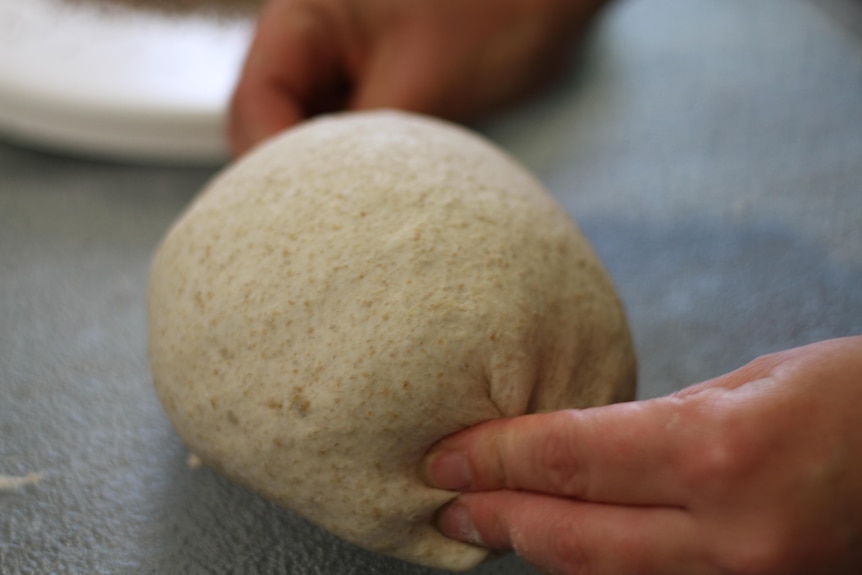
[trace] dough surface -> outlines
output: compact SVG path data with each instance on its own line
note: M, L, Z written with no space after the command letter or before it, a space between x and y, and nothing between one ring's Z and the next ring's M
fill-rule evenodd
M149 286L150 357L156 391L181 438L208 466L355 544L412 562L450 569L470 569L487 556L485 551L444 537L432 526L433 513L455 494L426 487L417 475L424 453L438 439L486 419L571 407L585 407L633 398L634 358L625 316L608 276L577 228L541 185L509 156L467 130L436 120L395 111L341 114L310 121L266 143L216 177L173 226L155 255Z

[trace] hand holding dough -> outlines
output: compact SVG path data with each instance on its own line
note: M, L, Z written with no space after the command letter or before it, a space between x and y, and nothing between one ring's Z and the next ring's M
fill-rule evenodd
M569 218L535 180L509 156L464 129L432 119L392 112L339 115L307 122L260 147L216 178L172 228L154 258L149 294L150 352L156 390L180 436L206 463L240 483L358 545L410 561L450 569L468 569L484 559L486 551L444 537L431 525L434 512L455 494L426 487L417 475L424 452L441 437L488 419L631 399L634 391L634 360L624 314L606 273Z

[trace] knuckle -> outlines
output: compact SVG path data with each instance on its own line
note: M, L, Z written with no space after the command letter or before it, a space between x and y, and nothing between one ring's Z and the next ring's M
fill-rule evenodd
M488 459L485 466L478 466L473 471L486 483L511 489L517 489L515 474L512 470L515 466L510 464L510 460L517 459L512 457L515 452L516 437L507 426L505 434L495 435L491 443L492 458Z
M685 452L682 477L691 492L711 495L714 499L732 495L737 486L756 470L758 463L759 439L748 432L742 427L729 421L718 423L711 431L691 442Z
M556 421L548 429L546 439L536 452L537 462L537 469L544 469L544 476L547 483L544 487L552 493L570 496L586 496L587 487L584 475L577 472L578 465L577 444L572 432L571 426L565 424L565 419L563 424Z

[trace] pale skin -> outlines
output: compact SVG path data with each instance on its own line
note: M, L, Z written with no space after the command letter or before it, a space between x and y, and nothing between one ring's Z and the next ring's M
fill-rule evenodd
M831 340L762 357L737 370L666 397L618 405L485 422L443 440L430 451L423 471L428 484L462 493L437 515L438 527L448 536L493 549L514 550L544 573L579 575L857 575L862 572L862 336ZM603 3L598 0L270 0L262 11L255 38L231 104L230 137L235 154L240 155L272 135L320 112L393 107L464 121L475 120L518 101L544 86L564 62L562 58Z
M425 474L430 485L464 492L439 514L438 527L450 537L495 549L513 549L544 573L604 575L702 575L733 574L759 575L862 574L862 336L830 340L765 356L735 371L662 398L577 411L573 410L486 422L440 441L427 456Z

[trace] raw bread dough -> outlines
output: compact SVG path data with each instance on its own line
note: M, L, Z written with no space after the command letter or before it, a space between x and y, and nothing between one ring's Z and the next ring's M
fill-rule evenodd
M467 130L436 120L395 112L343 114L307 122L267 143L218 176L172 228L155 256L149 289L150 351L155 387L180 436L202 460L232 479L358 545L413 562L450 569L469 569L487 556L485 551L444 537L432 526L433 513L455 494L426 487L416 474L424 453L436 440L483 420L568 407L582 407L630 399L634 390L634 360L624 313L604 269L568 217L536 180L506 154Z

